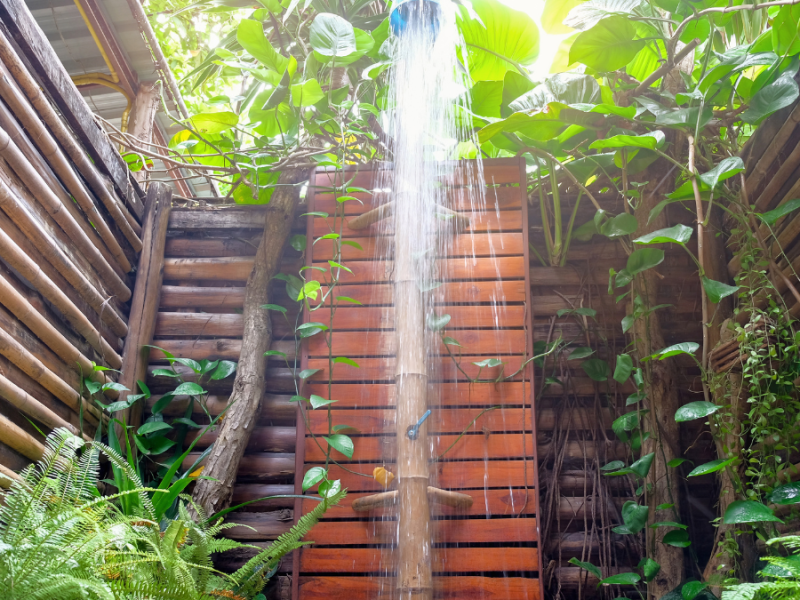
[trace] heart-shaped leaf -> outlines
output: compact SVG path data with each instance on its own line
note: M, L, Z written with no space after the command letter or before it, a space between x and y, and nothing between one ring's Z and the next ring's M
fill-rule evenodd
M336 434L329 436L323 436L330 446L349 458L353 458L354 449L354 445L352 440L349 436L342 434Z
M721 406L705 401L696 401L687 404L679 408L675 414L675 422L684 422L699 419L714 413L718 411L721 407Z
M615 381L621 384L628 380L633 368L633 362L631 356L627 354L618 355L613 377Z
M739 290L739 286L733 286L702 276L702 284L708 298L712 303L717 304L722 299L733 294Z
M664 544L675 547L684 548L690 546L691 544L688 534L685 530L680 529L676 529L665 534L661 541Z
M691 477L709 474L719 471L732 464L739 458L733 457L728 459L717 459L700 465L692 470L686 477Z
M430 330L435 331L439 331L445 328L450 321L452 317L448 314L437 315L435 314L430 314L427 319L427 325Z
M671 227L658 230L640 237L634 240L635 243L640 244L673 243L684 244L690 240L693 233L693 229L681 224Z
M594 381L603 382L607 381L610 371L608 363L606 361L595 358L586 361L581 365L585 373Z
M201 395L207 393L201 386L196 383L192 382L184 382L175 389L172 393L173 395L178 396L182 395L195 396Z
M656 248L642 248L633 252L628 258L625 270L631 277L648 269L659 265L664 259L664 251ZM620 287L618 280L617 287Z
M327 470L322 467L313 467L307 471L304 476L302 485L303 491L306 491L322 480L327 476Z
M161 421L153 421L142 424L137 431L137 435L146 435L161 431L172 429L171 425L165 422Z
M778 522L782 523L783 521L774 515L773 511L765 505L759 502L747 500L738 500L731 503L728 507L723 517L723 524L735 524L765 522Z
M711 170L699 176L699 179L708 186L712 190L717 186L719 182L726 180L745 170L744 163L740 157L729 157L724 159Z
M337 400L326 399L320 396L311 394L310 398L310 402L313 409L317 409L317 408L331 404L337 402Z
M758 215L762 221L771 226L775 224L780 218L792 212L800 207L800 198L795 198L790 201L785 203L770 211Z
M800 503L800 482L793 482L777 487L770 493L768 498L771 503L781 505L786 505Z
M231 361L221 360L218 365L210 377L211 380L220 380L224 379L228 377L236 371L237 367L237 363Z

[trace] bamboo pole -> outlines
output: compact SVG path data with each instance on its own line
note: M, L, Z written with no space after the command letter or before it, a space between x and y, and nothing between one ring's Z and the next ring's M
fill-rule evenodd
M69 299L63 291L55 285L52 281L19 247L8 235L4 230L0 229L0 256L61 312L70 323L113 368L120 368L122 359L106 341L83 313Z
M5 416L0 413L0 441L18 452L33 461L37 461L41 459L44 453L44 445L31 435L19 427Z
M65 428L75 435L80 435L79 429L69 423L54 412L48 407L9 380L4 376L0 374L0 396L14 406L21 412L52 429L61 428ZM84 433L84 439L90 442L92 438Z
M83 410L92 424L96 425L100 416L99 410L53 372L8 333L0 327L0 353L8 359L30 377L49 391L77 414Z
M109 184L98 171L49 102L5 35L0 32L0 57L18 85L23 91L38 114L59 142L92 189L98 196L121 231L135 252L141 251L141 242L137 233L140 229L122 202L110 191Z
M83 273L79 271L74 263L34 219L23 203L6 183L0 179L0 207L19 228L26 237L33 242L47 260L74 288L78 293L98 314L103 322L107 324L117 336L124 337L127 333L127 325L109 304L109 298L104 298Z
M58 175L84 212L87 218L94 226L100 238L125 272L131 271L132 266L102 215L101 215L87 189L67 160L57 143L18 88L13 85L9 75L5 69L0 66L0 95L28 132L31 138L54 171Z
M405 231L403 219L396 219L394 236L395 258L394 300L397 337L397 357L395 369L396 400L397 471L399 507L398 540L398 572L396 584L401 599L413 597L422 600L432 600L433 588L431 557L430 511L427 491L429 480L428 449L426 428L423 424L413 440L408 434L409 428L415 426L427 409L427 394L428 376L426 363L423 296L417 284L410 243L420 232Z
M4 489L9 489L14 481L20 480L20 476L12 470L0 464L0 486Z
M0 273L0 302L9 310L63 361L82 375L91 377L94 381L103 384L109 381L102 371L94 371L91 361L86 357L21 294ZM118 397L118 393L112 390L105 394L112 398Z
M14 171L37 200L70 238L75 247L88 259L93 268L113 292L124 302L130 299L131 291L108 263L96 247L80 227L69 211L65 210L60 200L47 185L39 173L33 167L19 148L4 129L0 128L0 155L7 161Z
M160 183L152 183L148 189L143 224L143 245L131 308L130 332L126 339L122 360L120 383L136 393L137 380L145 381L149 360L149 348L144 347L152 342L157 318L163 278L163 262L172 197L172 192L167 186ZM125 418L124 422L136 425L141 418L143 402L140 402L116 416ZM122 401L128 395L124 390L121 394Z

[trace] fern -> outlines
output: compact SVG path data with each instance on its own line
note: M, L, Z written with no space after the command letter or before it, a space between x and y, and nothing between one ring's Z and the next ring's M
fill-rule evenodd
M800 554L794 553L787 557L774 555L762 558L769 564L760 572L766 581L733 585L722 593L722 600L800 600ZM781 538L773 538L767 542L768 547L779 544L791 550L800 550L800 536L788 536Z

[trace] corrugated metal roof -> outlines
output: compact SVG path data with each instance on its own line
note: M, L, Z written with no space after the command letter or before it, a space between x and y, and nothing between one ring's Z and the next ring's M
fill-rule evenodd
M53 47L68 73L72 76L83 75L89 73L110 73L90 31L73 0L26 0L26 4ZM126 0L97 0L100 8L127 60L128 65L135 71L140 82L152 82L158 79L158 74L148 49L134 19ZM119 128L122 114L128 102L123 95L107 87L92 85L79 88L93 112ZM178 130L162 111L158 113L157 120L168 138L175 134ZM190 182L198 195L206 195L210 193L208 184L203 178Z

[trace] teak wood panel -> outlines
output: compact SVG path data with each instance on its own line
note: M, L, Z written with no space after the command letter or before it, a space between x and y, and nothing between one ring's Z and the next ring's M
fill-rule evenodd
M434 412L425 425L434 456L453 446L441 461L431 463L431 485L472 494L473 507L461 510L432 506L436 598L539 598L537 467L533 393L528 366L511 380L496 384L470 384L441 346L439 358L432 358L430 404ZM294 562L293 598L343 597L356 598L395 597L391 546L396 536L396 508L388 507L365 514L352 512L352 501L384 489L369 476L377 465L394 471L394 317L391 261L381 260L391 243L391 228L381 224L356 232L343 225L342 236L359 244L361 249L345 245L342 259L353 273L341 272L338 294L356 299L364 306L347 306L337 311L333 324L333 355L353 357L359 365L335 364L330 391L334 424L347 424L356 448L352 460L333 450L338 465L331 465L329 477L339 479L349 492L341 507L332 508L308 537L316 545L302 549ZM487 204L473 212L461 187L449 192L450 207L470 218L474 237L457 235L437 263L447 282L431 293L438 312L452 315L446 332L463 346L451 347L469 377L497 378L501 368L480 368L472 364L488 357L501 357L505 376L519 371L532 344L528 255L527 208L524 204L524 168L516 158L485 162L484 179L502 185L487 188ZM317 172L309 196L309 212L344 212L345 221L391 199L388 194L354 194L360 201L338 205L329 187L337 183L338 173ZM310 432L298 418L296 458L299 472L326 462L327 410L309 411ZM320 370L307 380L302 393L328 397L328 348L322 338L305 342L301 367ZM306 265L328 268L334 245L331 239L312 245L310 239L330 232L333 218L308 217L309 249ZM349 185L372 189L375 172L357 172ZM453 181L463 185L468 164L454 167ZM314 501L296 501L295 519L315 505ZM307 277L324 283L327 273L309 269ZM241 498L258 497L258 485ZM506 572L520 573L523 577L503 578ZM483 414L473 423L483 409L500 406ZM296 492L303 474L297 472ZM322 320L317 312L308 320Z

